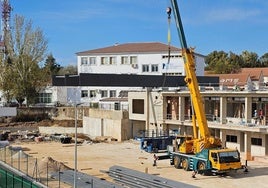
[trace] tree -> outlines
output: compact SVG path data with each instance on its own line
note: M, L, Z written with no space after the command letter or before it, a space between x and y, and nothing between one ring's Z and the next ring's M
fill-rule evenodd
M47 68L51 76L54 75L56 75L59 71L61 68L61 67L56 61L52 54L49 54L46 59L45 62L44 67L46 70Z
M14 26L11 26L12 29L8 30L5 34L4 40L5 46L5 57L4 61L1 65L1 69L6 73L1 75L1 88L4 92L4 96L9 99L14 98L21 104L26 100L26 105L34 103L39 90L45 86L48 82L47 77L47 73L44 69L40 68L39 63L43 61L47 48L47 41L44 36L41 28L33 29L31 21L25 21L24 17L16 15L14 19Z
M268 65L268 53L266 53L260 57L259 60L259 61L261 65L261 67L267 67Z
M206 65L207 65L206 69L212 71L217 74L230 73L234 73L238 72L240 68L239 64L241 61L240 57L237 55L231 52L229 54L223 51L214 51L208 55L205 60Z
M58 75L77 75L78 74L77 70L77 66L69 65L65 67L62 67L58 73Z
M243 51L241 55L240 55L243 61L243 63L242 67L250 68L251 67L257 67L259 66L258 59L258 55L254 52L250 52L246 50L244 51Z

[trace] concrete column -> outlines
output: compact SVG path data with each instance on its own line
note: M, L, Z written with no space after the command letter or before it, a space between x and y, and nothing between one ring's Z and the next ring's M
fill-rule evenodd
M185 97L180 96L179 99L179 111L178 109L179 113L179 121L184 121L185 119Z
M150 99L149 101L150 97L150 94L151 88L146 88L146 102L145 100L146 114L145 112L146 116L146 130L148 131L150 126L149 123L149 122L150 118L149 120L150 114L149 108L150 102L149 104Z
M244 143L245 141L244 146L245 156L245 160L252 160L251 151L251 133L249 132L245 132L244 137Z
M245 122L247 123L251 123L252 115L252 97L247 97L249 96L245 97Z
M265 146L265 155L268 155L268 135L265 135L265 144L264 142Z
M222 124L226 124L227 122L226 115L227 117L227 97L220 97L220 121Z
M222 147L226 147L226 131L224 130L220 130L220 138L222 142Z
M163 117L162 119L165 120L167 119L167 98L163 96L162 95L163 100L162 98L163 102L163 106L162 104L163 108L162 107L163 110L162 118Z

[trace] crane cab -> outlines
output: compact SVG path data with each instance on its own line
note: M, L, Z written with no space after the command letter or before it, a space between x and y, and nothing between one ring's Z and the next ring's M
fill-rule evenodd
M211 163L211 165L213 169L217 169L218 173L222 173L231 171L232 170L236 170L241 169L241 163L240 154L238 150L232 149L220 149L212 150L214 149L210 150L209 151L209 159Z

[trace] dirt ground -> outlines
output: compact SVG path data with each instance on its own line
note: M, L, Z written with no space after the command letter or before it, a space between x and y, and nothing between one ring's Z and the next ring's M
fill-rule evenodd
M78 161L77 163L79 171L110 181L112 180L107 173L103 173L103 171L108 171L111 166L117 165L129 168L143 172L148 168L148 173L181 182L204 188L210 187L225 188L241 187L245 188L250 187L268 187L268 163L252 161L248 161L249 172L245 174L243 171L236 172L224 177L214 176L204 176L198 175L194 180L191 176L192 172L180 169L176 169L169 164L169 160L159 160L156 167L153 166L153 154L140 150L140 145L138 141L130 140L131 141L120 142L98 143L87 143L79 144L77 148L78 150ZM71 168L74 168L74 154L75 148L74 144L62 144L58 142L45 141L41 142L18 142L11 145L24 148L25 152L41 160L47 157L50 157L57 161L62 163Z

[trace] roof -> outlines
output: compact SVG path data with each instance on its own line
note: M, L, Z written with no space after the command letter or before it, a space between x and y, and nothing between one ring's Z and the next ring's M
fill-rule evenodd
M186 86L186 85L184 80L185 76L175 76L153 75L144 75L122 74L98 74L84 73L80 73L80 75L53 76L52 81L52 86L90 86L113 87L175 87ZM219 86L219 77L212 77L198 76L197 78L200 86L204 86L208 85L213 86Z
M248 74L210 74L206 76L218 76L219 78L219 83L220 85L229 86L242 86L246 85L249 79L250 79L250 75Z
M242 68L241 71L242 74L250 74L251 79L254 80L259 80L261 77L262 76L268 77L268 68L261 67L263 68Z
M164 52L168 51L168 46L169 45L158 42L144 42L140 43L131 43L119 44L115 44L115 45L102 48L95 49L79 52L75 53L79 56L93 54L102 54L121 53L149 53L149 52L153 53L160 52ZM180 50L179 48L172 46L170 48L171 51L179 52Z

